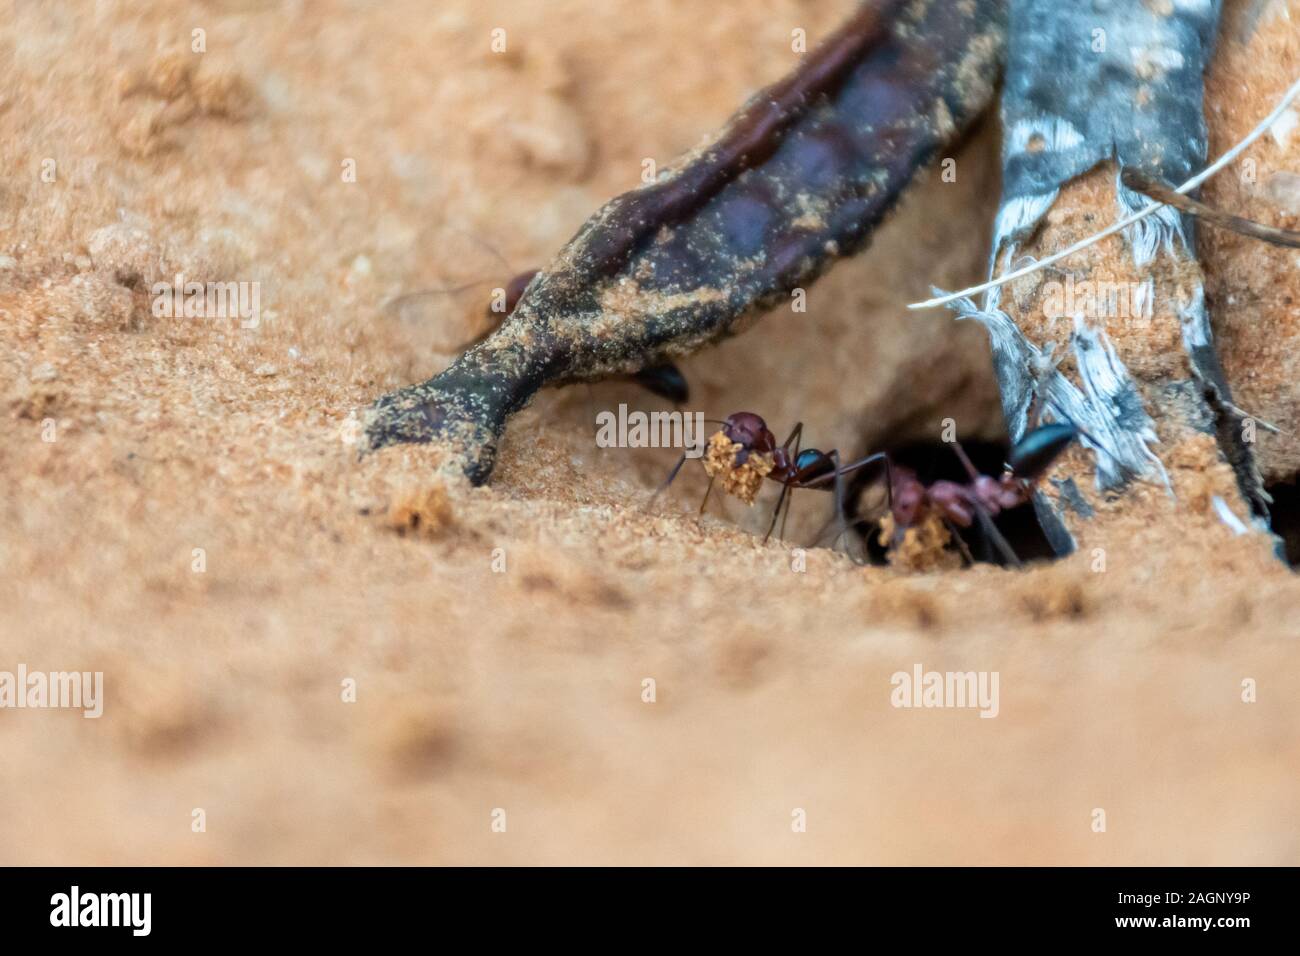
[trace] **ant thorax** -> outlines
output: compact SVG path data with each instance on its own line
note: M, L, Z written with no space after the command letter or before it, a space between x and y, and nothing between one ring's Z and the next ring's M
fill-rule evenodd
M710 437L706 452L702 460L703 466L710 478L718 480L724 492L752 505L762 485L763 480L773 469L775 462L772 453L756 451L730 439L725 430L719 430Z
M997 478L982 474L974 480L972 488L973 497L993 516L1002 511L1023 504L1027 497L1027 483L1008 472Z

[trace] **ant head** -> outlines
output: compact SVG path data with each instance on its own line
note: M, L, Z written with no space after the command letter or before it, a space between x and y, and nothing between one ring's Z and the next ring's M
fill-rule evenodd
M1072 423L1052 423L1038 427L1024 436L1011 450L1008 457L1007 467L1015 477L1033 479L1043 474L1078 436L1079 430Z
M740 445L747 451L755 451L761 453L770 453L775 447L775 440L762 417L748 412L739 412L731 415L725 421L723 430L728 439Z

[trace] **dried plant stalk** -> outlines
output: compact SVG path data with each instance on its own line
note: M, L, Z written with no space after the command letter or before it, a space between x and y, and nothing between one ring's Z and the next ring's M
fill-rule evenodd
M990 332L1008 428L1013 440L1022 437L1036 408L1081 427L1091 455L1078 451L1064 459L1035 503L1049 539L1061 554L1081 543L1105 545L1117 523L1146 525L1182 509L1204 514L1264 515L1267 499L1213 342L1192 218L1167 207L1078 254L991 291L980 306L965 298L955 305L962 317L980 320ZM1147 199L1118 181L1122 167L1150 180L1181 183L1206 164L1206 141L1201 81L1217 32L1219 5L1167 5L1121 0L1106 7L1063 7L1048 0L1014 0L1011 10L1007 78L1002 107L1004 127L1004 196L994 231L994 274L1055 254L1147 204ZM1063 343L1069 346L1058 369L1047 358Z
M541 388L627 373L674 356L686 355L746 327L750 320L813 281L838 258L860 252L917 171L963 135L991 99L1006 31L1002 1L872 0L786 79L759 94L734 117L714 142L685 157L653 184L619 197L597 212L529 286L514 314L497 332L429 381L383 396L369 409L365 431L371 449L401 442L443 442L473 482L487 481L505 422Z

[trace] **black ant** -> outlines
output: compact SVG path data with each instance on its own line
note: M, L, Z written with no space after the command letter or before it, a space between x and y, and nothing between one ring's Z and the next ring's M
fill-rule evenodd
M782 489L762 543L767 544L780 517L782 539L793 490L808 489L833 492L835 496L835 516L843 515L843 478L877 461L884 462L887 473L891 466L884 452L867 456L847 464L841 464L838 450L824 452L814 448L800 449L803 422L797 423L785 441L780 446L764 420L755 413L739 412L731 415L724 421L710 420L723 427L710 441L710 451L704 462L711 479L699 510L703 514L716 479L722 477L724 490L752 504L763 478L780 483ZM655 493L656 497L673 482L688 457L684 452L665 481ZM888 484L892 501L892 478Z
M970 479L965 484L941 479L925 486L911 469L898 465L892 467L891 513L894 525L893 543L897 544L908 529L920 525L929 514L937 514L948 526L968 563L973 560L955 528L969 528L976 519L1007 563L1020 568L1021 562L1010 545L994 525L992 519L1001 512L1030 502L1039 479L1083 432L1071 423L1048 423L1030 430L1009 452L1004 472L998 477L980 474L960 444L953 441L953 449Z

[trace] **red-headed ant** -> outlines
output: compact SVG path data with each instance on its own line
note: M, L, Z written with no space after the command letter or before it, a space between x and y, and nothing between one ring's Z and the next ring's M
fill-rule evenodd
M920 525L930 513L937 514L948 526L968 562L972 560L955 527L968 528L978 519L982 530L1009 564L1019 567L1021 562L1010 545L994 525L992 519L1003 511L1029 502L1039 479L1082 432L1070 423L1051 423L1036 427L1025 435L1009 452L1004 472L998 477L980 474L960 444L954 441L951 446L970 479L965 484L941 479L925 486L911 469L898 465L892 468L892 514L894 526L894 544L898 543L908 529Z
M887 474L891 466L886 453L875 453L842 466L837 449L826 452L813 448L800 449L803 422L798 423L780 446L764 420L754 413L737 412L721 422L710 420L723 426L711 439L704 465L711 480L699 510L703 513L716 479L721 476L724 490L752 504L763 478L777 482L782 488L763 542L768 542L779 517L782 521L781 538L794 489L809 489L833 492L835 496L835 524L843 513L843 478L875 462L884 462ZM655 496L665 490L677 476L688 457L684 452ZM888 483L892 500L892 478Z

